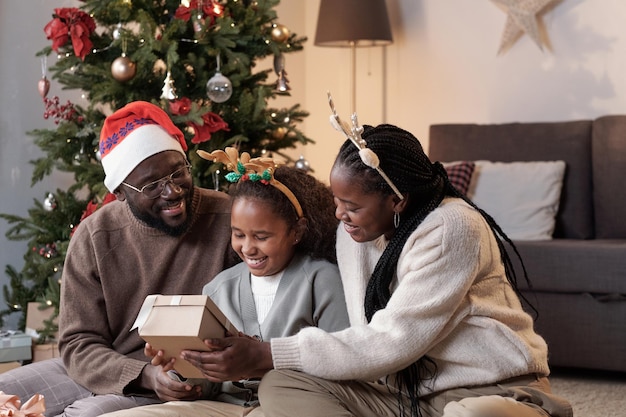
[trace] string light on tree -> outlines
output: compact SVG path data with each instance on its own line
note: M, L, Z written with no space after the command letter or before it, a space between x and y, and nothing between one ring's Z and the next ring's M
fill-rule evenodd
M220 189L220 170L218 169L212 174L213 176L214 190L217 191L221 190Z

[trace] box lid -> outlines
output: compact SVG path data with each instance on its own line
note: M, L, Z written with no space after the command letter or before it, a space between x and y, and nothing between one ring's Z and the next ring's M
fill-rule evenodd
M179 373L188 378L202 377L201 372L194 366L180 358L180 350L189 350L208 351L207 346L203 343L205 339L225 337L227 332L237 335L238 331L235 327L209 297L205 295L151 295L146 298L133 327L138 329L140 336L154 348L158 350L163 350L165 358L177 357L174 367Z

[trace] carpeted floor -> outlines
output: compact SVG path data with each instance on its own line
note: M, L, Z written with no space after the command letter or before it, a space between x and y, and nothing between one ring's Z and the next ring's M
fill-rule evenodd
M564 397L573 405L574 417L626 417L626 373L614 373L567 369L558 369L552 369L550 380L553 392Z

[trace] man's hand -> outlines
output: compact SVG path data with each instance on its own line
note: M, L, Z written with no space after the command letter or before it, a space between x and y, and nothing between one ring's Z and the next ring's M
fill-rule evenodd
M156 351L147 343L143 351L148 357L152 357L151 364L146 365L142 371L140 385L144 388L154 391L160 400L164 401L187 400L195 400L200 398L202 394L202 387L198 385L193 386L187 383L175 380L167 372L173 370L173 365L176 358L172 358L167 362L164 357L163 351Z
M173 364L176 358L170 358L168 361L164 356L163 350L156 350L148 343L146 343L144 349L144 353L147 357L152 358L150 363L155 366L159 366L160 365L164 367L164 373L172 369L173 369Z
M212 382L235 381L248 378L261 377L273 367L270 343L262 342L250 337L225 337L227 338L205 340L205 344L210 348L208 352L185 350L181 351L181 358L188 361L201 370L204 376Z

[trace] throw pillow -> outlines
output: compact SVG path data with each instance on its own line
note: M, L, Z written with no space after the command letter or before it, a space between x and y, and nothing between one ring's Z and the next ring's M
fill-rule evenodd
M442 163L447 173L450 183L460 192L465 195L467 194L472 176L475 168L475 163L471 161L456 161L452 162Z
M551 240L555 225L555 217L558 211L564 174L566 165L564 161L503 162L475 161L475 167L474 172L467 195L476 205L490 214L508 236L514 240Z

